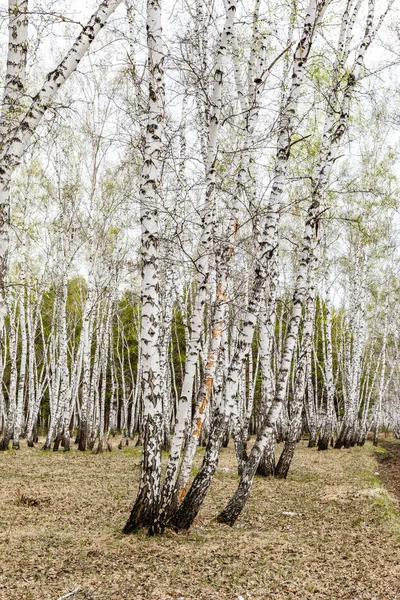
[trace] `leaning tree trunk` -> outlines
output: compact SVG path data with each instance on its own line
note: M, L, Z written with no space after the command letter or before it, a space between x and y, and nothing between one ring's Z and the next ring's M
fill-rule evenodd
M226 507L218 517L218 521L228 524L233 525L243 509L249 495L261 456L273 432L281 411L282 405L285 399L287 387L294 350L296 346L303 306L307 292L307 276L312 253L314 235L316 231L318 214L320 204L316 195L309 207L302 243L302 249L293 298L293 307L285 342L274 401L265 417L259 434L245 466L237 489Z

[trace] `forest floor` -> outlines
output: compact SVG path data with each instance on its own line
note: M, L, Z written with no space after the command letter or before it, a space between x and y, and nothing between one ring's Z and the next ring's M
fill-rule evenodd
M391 600L400 599L400 524L396 497L384 488L380 479L389 480L388 465L393 464L400 473L400 444L398 460L377 461L377 456L384 457L386 451L380 446L377 452L369 442L362 448L319 453L301 441L287 481L256 479L249 502L234 529L214 521L237 485L234 451L230 448L223 450L218 470L208 497L193 528L187 533L150 538L143 534L123 536L121 530L129 514L137 488L141 452L132 448L95 455L89 453L45 453L38 447L0 453L0 600L54 600L78 588L71 600L234 600L241 596L247 600L305 600L314 599ZM200 450L196 459L199 465L204 451ZM38 506L30 505L29 499L37 499Z

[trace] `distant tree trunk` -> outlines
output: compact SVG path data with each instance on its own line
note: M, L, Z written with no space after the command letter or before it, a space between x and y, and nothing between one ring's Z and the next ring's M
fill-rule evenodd
M68 362L67 319L66 311L67 307L68 282L66 273L64 270L60 284L60 309L58 325L60 349L59 350L59 364L61 385L59 395L60 413L59 434L63 442L64 451L70 451L70 433L69 429L70 423L70 387Z
M325 336L324 372L325 378L325 396L323 400L321 420L322 423L318 441L318 450L321 451L328 449L332 433L334 406L335 385L333 375L333 358L332 335L332 311L329 297L325 295L325 317L322 326L324 328Z
M356 261L356 271L352 287L352 296L350 309L349 313L350 317L349 330L344 340L345 348L345 384L346 388L345 403L345 410L340 431L334 447L338 449L342 447L348 448L354 445L357 440L358 413L360 400L361 368L362 351L365 339L365 285L367 260L364 252L360 257L360 252L357 252Z
M91 347L92 337L93 322L94 304L93 300L94 290L94 263L94 259L92 254L89 259L89 271L87 285L86 297L84 307L82 322L81 338L82 350L83 370L81 400L81 416L79 426L78 449L81 451L85 451L87 447L88 431L88 406L90 390Z
M14 426L13 445L14 449L20 449L20 437L22 425L25 396L25 381L26 375L27 353L28 346L27 343L26 316L25 306L26 298L26 293L25 288L26 284L25 269L25 248L26 240L24 239L22 254L21 273L21 291L19 301L19 309L20 329L21 341L20 364L17 395L17 404L16 417Z
M7 450L11 439L13 435L16 418L16 413L17 407L16 403L17 381L17 344L16 315L17 307L15 306L14 310L9 311L9 344L10 366L10 378L8 398L8 409L4 435L0 445L0 450Z
M301 433L302 421L302 413L305 395L308 371L311 367L311 361L308 359L311 352L315 317L315 277L316 259L313 255L313 248L311 248L311 254L308 278L308 292L305 310L305 317L300 348L300 355L296 365L295 382L295 386L292 400L289 404L289 427L283 450L276 466L275 472L275 476L279 478L286 478L288 474L293 458L296 445Z
M35 349L35 342L41 308L42 292L35 296L36 305L33 310L33 301L28 294L27 311L28 350L28 410L26 427L25 431L28 442L28 446L33 446L35 437L37 437L37 432L34 431L37 421L42 397L40 381L41 380L39 368L36 362ZM37 381L37 385L35 385L35 378ZM35 309L34 317L32 313Z
M385 311L384 326L382 346L381 370L378 391L377 405L375 408L374 414L375 421L374 426L373 445L377 447L378 443L379 430L381 423L382 407L385 389L386 366L387 358L387 344L388 330L389 308L389 297L387 292L385 303Z

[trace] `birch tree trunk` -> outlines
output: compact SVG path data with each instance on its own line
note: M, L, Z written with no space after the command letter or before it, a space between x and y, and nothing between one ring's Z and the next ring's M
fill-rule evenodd
M5 151L6 135L8 131L15 128L22 112L25 88L28 39L28 19L27 14L28 0L9 0L8 5L9 20L8 25L8 45L7 62L0 127L0 192L0 336L3 332L4 322L7 312L6 282L7 272L9 237L10 205L10 181L2 182L3 158ZM0 449L7 449L12 435L10 426L15 433L15 426L14 419L19 417L14 411L13 400L9 405L9 415L7 419L5 435L0 444ZM18 447L19 440L15 440Z
M27 352L27 339L26 324L25 301L25 275L22 273L21 281L22 287L19 304L20 329L21 335L21 345L20 364L18 385L17 398L17 407L13 439L13 449L20 449L20 438L24 408L25 380L26 374Z
M158 200L160 192L162 163L162 140L164 125L164 54L161 21L161 4L159 0L147 0L147 35L149 82L149 90L147 124L145 140L145 153L140 192L142 284L141 369L143 412L143 445L141 475L138 495L130 516L124 528L124 533L131 533L141 528L152 527L159 501L161 473L161 457L163 426L162 405L160 378L160 355L159 340L160 318L159 277Z
M382 406L384 397L387 354L388 323L389 315L389 297L387 293L385 303L385 309L384 326L382 346L381 371L380 375L378 393L377 405L375 411L375 417L373 441L374 446L378 445L379 430L381 422Z
M311 367L309 356L311 352L315 317L315 278L316 258L312 255L310 258L310 264L308 276L308 292L305 310L306 314L303 326L302 338L300 348L300 355L297 363L295 377L295 384L292 401L289 404L289 413L290 417L288 433L286 438L285 443L274 473L277 478L286 478L288 474L293 458L296 444L301 433L302 419L302 412L307 383L308 371Z
M8 5L9 18L8 29L8 45L7 64L3 100L3 106L0 124L0 257L0 334L3 330L4 319L7 313L6 285L9 239L10 203L10 177L7 177L7 158L6 154L7 136L15 129L23 111L23 107L26 78L26 69L28 42L28 0L9 0Z
M265 302L265 309L261 310L260 315L260 340L259 344L260 348L261 380L262 384L261 393L261 415L268 411L272 403L275 392L275 381L276 377L272 365L272 361L275 345L276 305L277 283L278 278L277 271L278 267L277 262L277 252L275 252L270 262L269 267L268 279L269 283L268 298ZM257 475L266 476L274 475L275 469L274 432L271 432L257 470Z
M374 37L373 28L374 1L370 0L364 35L355 63L353 75L350 79L345 91L344 100L338 123L333 132L326 127L324 136L322 158L316 183L312 192L312 201L309 207L302 245L302 253L296 281L296 289L294 294L292 314L281 363L276 395L270 409L265 417L261 433L258 437L247 462L237 490L224 510L218 517L218 521L233 525L241 512L249 495L259 460L268 438L271 434L279 416L286 392L289 371L297 336L306 289L305 282L312 249L313 230L316 227L322 192L328 182L329 176L339 143L344 133L349 112L349 104L354 88L353 76L357 80L366 50ZM329 133L329 144L325 142L328 138L327 129ZM359 349L357 346L357 359Z
M16 418L16 413L17 407L16 403L17 383L17 378L18 374L17 369L17 338L16 315L17 308L15 307L9 311L9 345L10 367L10 380L8 394L8 407L4 435L1 441L0 448L2 450L7 450L11 439L13 435Z
M35 309L33 309L33 303L28 295L27 314L28 346L28 376L29 380L28 387L28 415L26 429L26 436L28 440L28 446L32 447L36 441L37 435L37 423L40 404L42 398L43 382L35 354L35 339L39 321L42 298L42 293L40 292L33 296L36 303ZM35 310L35 316L32 315L33 310ZM42 373L45 371L43 367Z
M325 333L324 369L325 383L325 398L323 401L323 405L321 418L322 424L318 441L318 451L327 450L332 434L334 406L335 384L334 384L333 361L332 330L332 310L328 294L325 294L325 313L322 326Z
M61 278L60 289L60 309L58 325L60 346L59 353L60 385L59 399L60 409L60 426L59 437L63 440L64 451L70 451L70 433L69 429L70 423L70 381L68 364L67 319L66 309L67 305L68 282L65 268ZM64 261L66 261L66 257L64 254Z
M88 431L88 404L90 388L91 347L92 337L94 304L93 300L94 292L93 256L90 256L89 263L89 271L85 304L82 323L81 337L82 343L83 367L81 416L79 426L79 438L78 447L80 451L85 451L87 447Z

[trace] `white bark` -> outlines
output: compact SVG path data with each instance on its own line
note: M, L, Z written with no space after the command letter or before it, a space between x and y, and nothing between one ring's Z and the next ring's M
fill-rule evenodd
M164 129L164 50L162 36L161 13L161 3L157 0L147 0L147 37L149 80L149 91L144 156L140 190L141 247L142 275L141 291L142 313L140 341L141 347L141 370L144 433L141 476L137 498L124 531L129 533L143 527L152 526L154 514L160 495L161 464L162 409L159 336L160 332L159 265L158 207L161 182L163 133Z

